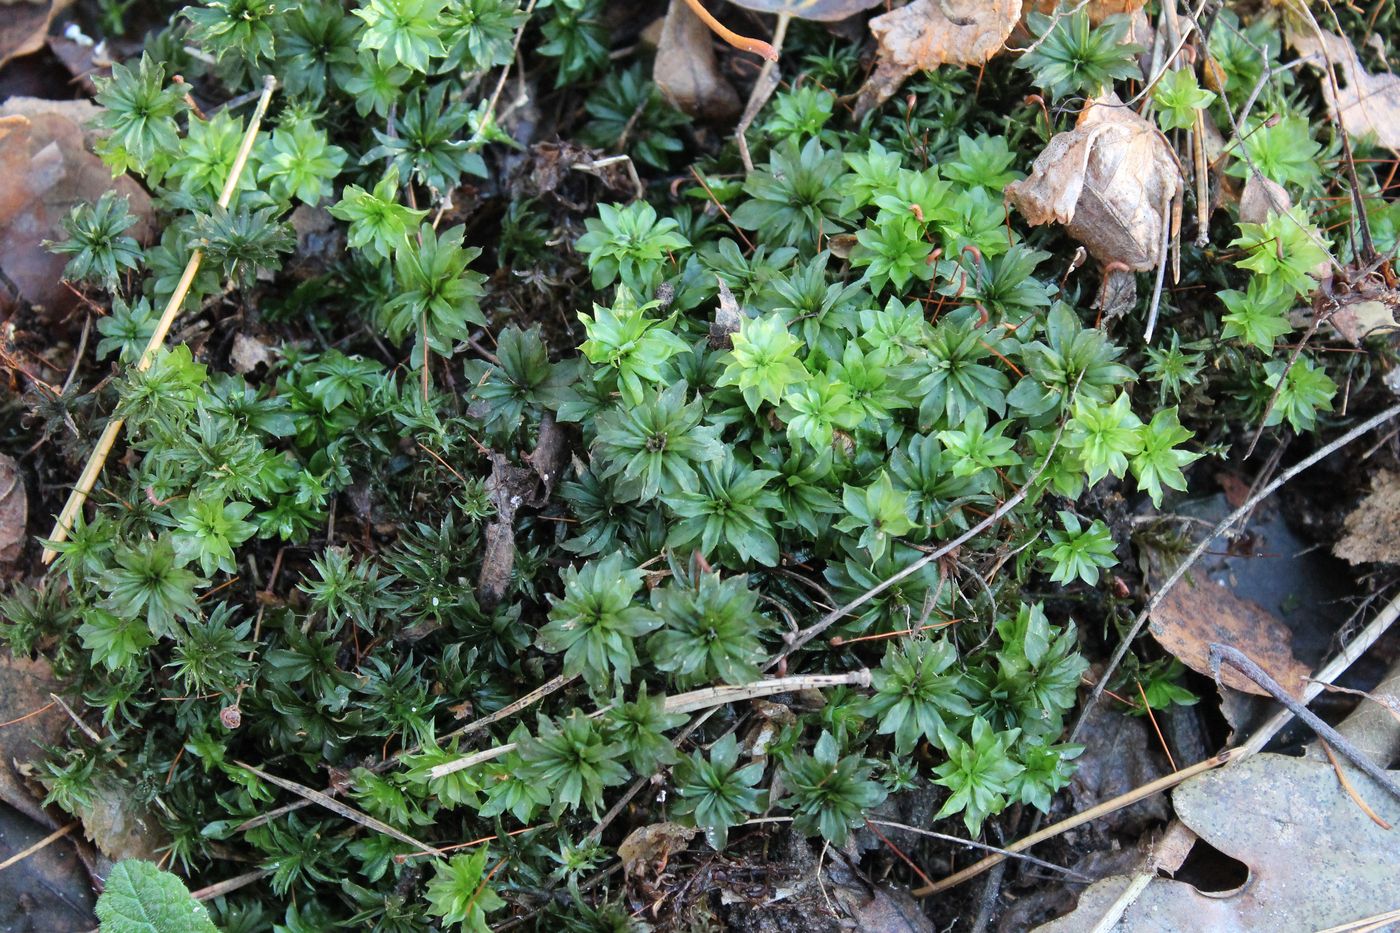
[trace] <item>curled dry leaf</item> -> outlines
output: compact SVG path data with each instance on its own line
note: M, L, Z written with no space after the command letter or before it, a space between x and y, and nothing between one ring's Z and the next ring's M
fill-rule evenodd
M1037 933L1076 933L1098 929L1112 910L1121 910L1121 917L1111 928L1118 933L1207 930L1229 933L1264 930L1282 933L1335 929L1393 906L1400 869L1400 851L1391 832L1378 826L1343 789L1330 762L1271 754L1261 754L1185 782L1174 792L1172 801L1180 819L1206 843L1249 866L1249 879L1240 889L1205 894L1185 882L1156 877L1129 904L1120 903L1132 879L1122 875L1106 878L1085 890L1074 913L1037 928ZM1400 803L1357 772L1348 777L1371 808L1392 825L1400 821Z
M676 108L693 117L716 121L730 119L737 115L741 106L738 94L720 73L710 30L695 14L683 0L671 0L662 28L653 69L653 80L664 98Z
M129 209L139 222L127 232L143 242L150 237L152 209L149 195L128 175L113 179L105 165L89 149L91 137L84 128L101 110L85 101L48 101L31 98L12 98L0 106L0 177L6 180L0 187L0 270L19 291L19 298L60 315L70 309L77 300L61 281L66 260L41 246L44 239L61 240L67 238L60 223L74 205L94 201L111 189L128 197Z
M1150 630L1160 644L1189 667L1207 676L1213 676L1208 654L1210 644L1219 643L1235 647L1253 659L1290 693L1299 694L1311 672L1292 654L1290 630L1257 603L1243 598L1199 573L1194 580L1189 576L1176 584L1153 610L1150 617ZM1220 669L1220 681L1230 688L1259 695L1267 692L1227 665Z
M0 0L0 67L15 58L35 52L44 46L47 33L53 18L70 4L72 0Z
M869 28L879 43L877 67L860 91L855 109L856 120L892 96L910 75L945 64L980 66L1000 50L1021 16L1020 0L914 0L907 5L872 19Z
M1316 69L1325 73L1330 69L1336 77L1336 88L1324 77L1320 84L1332 115L1348 133L1372 139L1387 148L1400 152L1400 74L1371 74L1364 67L1354 47L1343 37L1294 25L1289 29L1288 40L1291 46Z
M1170 202L1180 189L1180 172L1172 154L1159 132L1111 93L1092 102L1081 115L1074 130L1055 135L1034 163L1030 177L1006 186L1006 195L1033 226L1054 222L1065 225L1069 233L1105 265L1118 263L1137 272L1155 268L1162 256L1164 235L1170 220Z
M0 454L0 566L14 563L22 554L26 537L28 497L25 484L16 461L7 455Z

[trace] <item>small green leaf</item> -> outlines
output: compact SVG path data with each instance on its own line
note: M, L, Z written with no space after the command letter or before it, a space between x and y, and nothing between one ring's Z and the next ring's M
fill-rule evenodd
M107 879L104 892L96 904L101 933L218 933L204 906L194 899L178 877L160 869L153 863L140 860L123 860L114 867Z

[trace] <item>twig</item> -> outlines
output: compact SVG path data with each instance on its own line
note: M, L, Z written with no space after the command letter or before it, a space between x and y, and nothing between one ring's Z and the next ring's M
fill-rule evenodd
M494 712L443 736L444 739L470 734L526 708L577 679L578 674L569 676L559 675L524 696Z
M295 793L309 801L343 817L375 831L410 845L426 854L441 856L441 851L422 842L405 833L314 789L290 780L272 775L251 765L235 760L234 764L277 786Z
M1220 668L1223 663L1228 663L1266 691L1307 725L1329 745L1396 798L1400 800L1400 788L1381 767L1362 751L1283 689L1275 680L1247 655L1232 646L1212 642L1208 647L1211 670L1216 682L1220 684Z
M666 697L663 705L666 712L690 712L740 701L805 689L847 685L866 686L870 685L870 673L867 668L847 673L824 675L804 675L767 679L747 684L710 687ZM499 757L517 748L517 743L506 743L435 766L428 773L430 778L436 779ZM607 708L593 712L589 715L595 718L605 713Z
M1165 776L1052 825L1006 846L1005 850L989 856L972 865L929 886L922 887L911 892L916 897L923 897L946 890L982 873L1002 861L1009 855L1021 852L1040 842L1171 788L1190 778L1225 764L1238 753L1233 750L1228 750L1173 774Z
M1394 405L1341 436L1282 473L1214 527L1197 545L1149 599L1111 657L1089 698L1085 702L1066 741L1073 741L1151 614L1171 590L1206 552L1214 540L1229 530L1262 501L1295 477L1364 434L1400 415L1400 405Z
M778 15L773 35L772 56L767 58L759 73L735 130L736 143L746 174L752 174L754 168L746 137L747 131L778 85L779 79L774 63L778 60L778 51L782 47L792 13L784 12ZM693 8L698 8L698 0L686 0Z
M1165 276L1172 233L1172 225L1164 209L1163 226L1163 237L1160 245L1161 253L1156 274L1154 289L1146 322L1143 339L1145 344L1151 343L1157 320L1163 291Z
M191 892L193 897L197 900L210 900L227 894L260 880L272 872L268 869L257 869Z
M1325 742L1319 741L1321 746L1334 770L1340 784L1345 792L1359 808L1375 823L1381 828L1388 831L1393 828L1391 824L1381 817L1369 806L1356 789L1347 775L1330 746Z
M74 519L89 495L122 428L125 419L114 417L109 420L55 524L41 558L43 564L50 564L57 555L52 545L66 541ZM192 250L183 272L135 368L136 372L144 372L151 366L157 352L161 348L199 270L203 256L203 250L197 247ZM231 202L276 85L276 79L269 75L264 80L262 92L218 200L218 206L227 209Z
M1400 920L1400 908L1391 910L1317 931L1317 933L1364 933L1364 931L1376 930L1395 920Z
M0 862L0 872L14 865L51 844L69 833L74 829L81 825L81 821L76 820L50 833L44 838Z

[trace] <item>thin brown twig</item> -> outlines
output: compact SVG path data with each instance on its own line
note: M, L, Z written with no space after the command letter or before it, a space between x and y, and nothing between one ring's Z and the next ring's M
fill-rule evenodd
M47 835L42 839L0 862L0 872L20 862L68 834L74 829L81 825L81 821L74 820Z
M375 831L410 845L426 854L441 856L440 851L391 826L314 789L290 780L276 776L243 762L235 760L232 763L277 786L295 793L309 801L343 817Z

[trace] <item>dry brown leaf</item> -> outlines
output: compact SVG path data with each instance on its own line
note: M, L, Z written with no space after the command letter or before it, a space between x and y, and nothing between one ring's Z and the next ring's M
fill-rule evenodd
M1209 644L1218 643L1233 646L1253 659L1290 693L1299 694L1311 672L1292 654L1290 630L1255 602L1239 597L1230 590L1200 574L1193 579L1189 576L1176 584L1153 610L1150 617L1150 631L1161 645L1190 668L1208 676L1213 676L1209 656ZM1220 669L1220 681L1233 689L1266 696L1266 691L1227 665Z
M713 34L683 0L671 0L660 36L653 68L653 80L664 98L676 108L693 117L713 121L730 120L740 112L741 104L738 94L720 72L713 42Z
M1336 76L1337 86L1335 94L1332 83L1324 78L1320 83L1333 117L1352 135L1367 137L1392 150L1400 151L1400 74L1370 74L1364 67L1355 49L1347 39L1331 33L1315 32L1306 27L1289 29L1288 41L1297 52L1314 67L1325 73L1330 69Z
M28 496L23 478L15 459L0 453L0 565L11 564L19 559L23 551L26 538Z
M139 220L127 233L144 242L150 238L152 210L149 195L128 175L113 179L107 167L89 149L92 137L84 125L101 111L86 101L47 101L30 98L12 98L0 106L0 174L7 182L0 186L0 271L17 287L23 300L61 315L76 303L76 297L61 283L66 257L51 253L40 244L44 239L65 240L61 221L75 204L94 202L105 192L112 189L128 197L130 210Z
M908 5L870 20L870 30L879 43L877 67L860 91L855 110L856 120L892 96L910 75L945 64L980 66L1000 50L1020 17L1020 0L914 0Z
M1092 24L1097 25L1110 16L1117 15L1129 15L1135 13L1145 5L1146 0L1089 0L1085 8ZM1074 9L1078 4L1070 5L1061 0L1026 0L1024 7L1025 12L1033 11L1052 16L1057 8Z
M1342 537L1334 547L1334 554L1352 564L1377 563L1400 565L1400 473L1382 470L1372 479L1372 491L1346 518Z
M170 839L157 818L146 806L135 799L134 790L110 779L101 779L95 783L91 797L75 814L82 822L84 832L102 854L114 862L132 858L159 862Z
M630 877L642 877L661 874L672 854L684 850L691 840L697 833L699 829L673 822L661 822L640 827L634 830L619 844L617 853L626 875Z
M1006 195L1033 226L1054 222L1065 225L1069 233L1104 264L1119 263L1132 270L1145 271L1156 267L1162 255L1164 233L1170 217L1170 202L1180 188L1180 172L1170 150L1157 130L1111 94L1093 101L1081 115L1074 130L1055 135L1035 161L1029 178L1007 185Z
M732 335L740 330L744 315L736 299L724 278L717 275L718 293L718 302L714 319L710 324L708 341L710 348L719 350L732 348Z
M1353 344L1359 346L1366 338L1396 331L1400 326L1394 317L1400 310L1400 291L1383 287L1371 290L1363 289L1355 290L1337 302L1326 322L1340 335Z
M1335 928L1397 906L1400 851L1395 835L1374 823L1340 785L1333 767L1326 761L1262 754L1184 782L1171 797L1179 818L1205 842L1249 867L1248 881L1238 890L1203 893L1188 883L1156 877L1126 906L1119 902L1131 880L1121 875L1098 881L1082 893L1075 912L1037 928L1037 933L1078 933L1109 928L1103 922L1112 910L1121 910L1121 918L1110 926L1117 933L1159 933L1181 931L1300 933ZM1400 803L1354 770L1349 778L1376 813L1393 824L1400 820Z
M246 375L254 371L258 366L271 364L272 354L268 346L256 337L241 332L235 335L229 358L233 370L240 375Z
M43 47L49 27L54 17L70 4L72 0L41 0L34 2L27 0L8 0L0 5L0 67L15 58L32 53Z
M13 657L7 649L0 653L0 717L8 723L0 731L0 800L42 825L51 824L20 772L20 766L43 756L38 743L53 743L59 739L70 721L49 696L50 692L62 690L47 661Z
M1256 172L1251 172L1240 197L1239 212L1239 223L1265 223L1271 213L1285 213L1292 209L1292 200L1283 186Z

